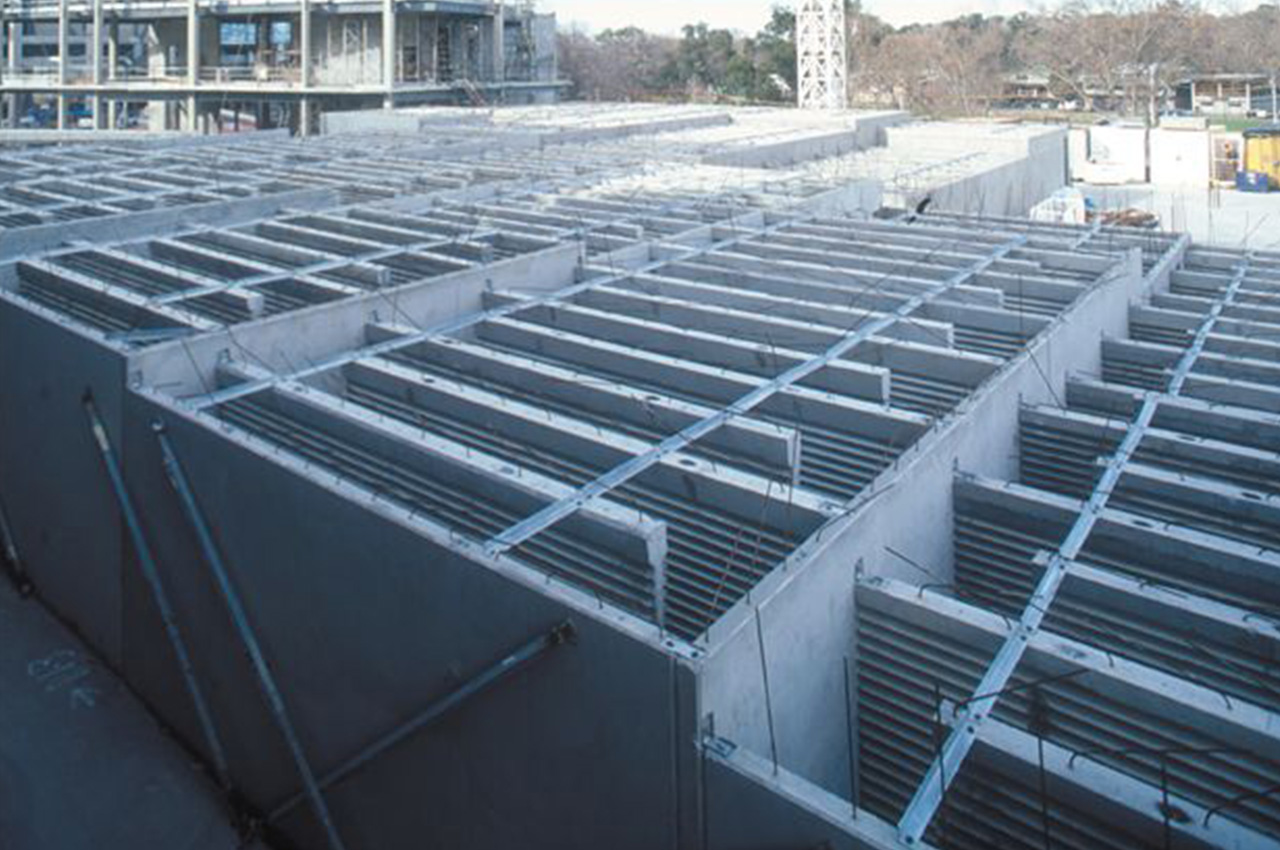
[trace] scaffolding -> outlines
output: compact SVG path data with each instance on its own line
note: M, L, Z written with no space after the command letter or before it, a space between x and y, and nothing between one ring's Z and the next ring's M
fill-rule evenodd
M805 0L800 6L796 19L799 105L802 109L844 110L848 104L847 79L846 18L844 0Z

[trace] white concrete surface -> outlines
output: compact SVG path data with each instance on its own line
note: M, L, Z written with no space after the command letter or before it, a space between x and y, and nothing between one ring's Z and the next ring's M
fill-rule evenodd
M1161 230L1189 232L1197 243L1227 247L1244 247L1269 250L1280 248L1280 193L1259 194L1243 193L1230 189L1196 189L1139 184L1123 186L1078 185L1103 210L1133 207L1154 212L1161 217Z

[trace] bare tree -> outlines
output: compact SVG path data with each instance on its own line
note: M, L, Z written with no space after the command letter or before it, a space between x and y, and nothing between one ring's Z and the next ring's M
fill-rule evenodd
M1151 123L1157 119L1161 100L1193 65L1203 17L1196 6L1176 0L1074 0L1049 13L1040 16L1021 33L1015 52L1025 66L1042 69L1059 92L1077 98L1085 108L1118 106L1131 115L1143 110Z

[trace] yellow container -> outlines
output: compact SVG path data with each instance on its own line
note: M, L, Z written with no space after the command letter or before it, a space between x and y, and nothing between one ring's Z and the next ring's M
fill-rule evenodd
M1280 188L1280 128L1247 130L1244 134L1244 155L1243 170L1267 174L1272 189Z

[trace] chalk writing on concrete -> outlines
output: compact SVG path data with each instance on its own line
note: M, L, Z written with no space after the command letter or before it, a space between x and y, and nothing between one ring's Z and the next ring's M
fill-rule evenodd
M101 692L88 681L94 672L78 651L71 649L61 649L40 658L32 659L27 666L27 674L41 689L50 694L65 694L72 709L93 708L97 703Z

